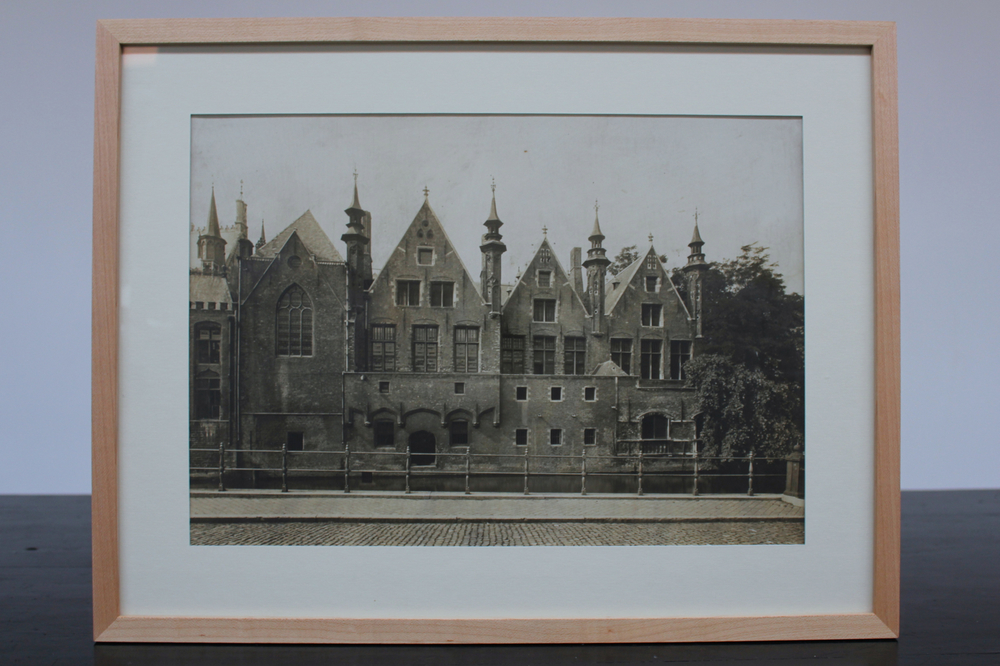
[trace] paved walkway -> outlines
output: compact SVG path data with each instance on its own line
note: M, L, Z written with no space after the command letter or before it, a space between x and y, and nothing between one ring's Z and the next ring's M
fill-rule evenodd
M191 545L421 546L593 546L732 545L804 544L804 525L801 520L796 522L756 521L730 522L629 522L625 523L449 521L412 523L311 521L307 522L207 523L191 523Z
M786 503L778 496L715 495L698 497L661 495L633 496L611 495L471 495L444 493L415 493L408 495L396 493L355 493L251 491L191 492L191 517L193 523L265 521L270 523L286 521L359 522L558 522L562 523L695 522L787 521L802 522L805 508Z

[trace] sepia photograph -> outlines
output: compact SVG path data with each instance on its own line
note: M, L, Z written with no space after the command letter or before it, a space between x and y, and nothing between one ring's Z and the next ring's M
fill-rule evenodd
M190 248L190 540L191 545L488 546L768 545L805 543L805 412L802 119L798 117L721 117L534 115L391 115L255 116L191 117Z

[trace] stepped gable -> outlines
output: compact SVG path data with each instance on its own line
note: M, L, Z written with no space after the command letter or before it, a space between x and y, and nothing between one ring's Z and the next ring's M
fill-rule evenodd
M315 257L317 261L344 263L344 259L308 209L304 214L294 221L257 251L257 256L270 259L276 256L285 244L294 231L302 243Z

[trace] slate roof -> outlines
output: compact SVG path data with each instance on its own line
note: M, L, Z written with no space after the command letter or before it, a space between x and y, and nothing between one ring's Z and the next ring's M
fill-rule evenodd
M616 290L606 289L606 301L605 314L610 315L621 298L642 266L648 254L642 255L617 275L611 277L608 283L609 287L614 282L620 282Z
M293 232L297 232L299 238L305 246L315 257L317 261L336 262L344 262L342 256L322 229L310 211L306 212L258 250L257 255L266 258L272 258L278 254Z
M226 278L218 275L207 275L192 273L190 277L190 302L219 303L233 304Z

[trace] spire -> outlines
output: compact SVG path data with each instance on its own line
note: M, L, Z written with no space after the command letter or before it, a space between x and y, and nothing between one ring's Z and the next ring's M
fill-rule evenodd
M210 236L221 237L221 233L218 218L217 209L213 185L212 189L209 216L206 235Z
M491 182L492 197L490 215L486 222L496 221L499 222L499 220L496 208L495 192L496 186L495 179Z
M702 250L704 243L700 235L698 224L698 213L697 208L694 215L695 222L692 239L689 245L691 251L688 257L687 266L699 266L706 265L705 256Z
M264 221L262 218L261 227L261 232L260 237L258 241L255 246L255 249L258 250L266 244L265 231Z
M596 237L599 240L603 240L605 237L600 229L598 213L599 208L599 204L596 199L594 206L595 212L595 217L593 229L588 239L593 241Z
M357 182L358 176L356 168L353 174L354 179L353 200L351 206L347 209L345 211L353 220L354 216L352 213L360 214L364 212L360 205Z

